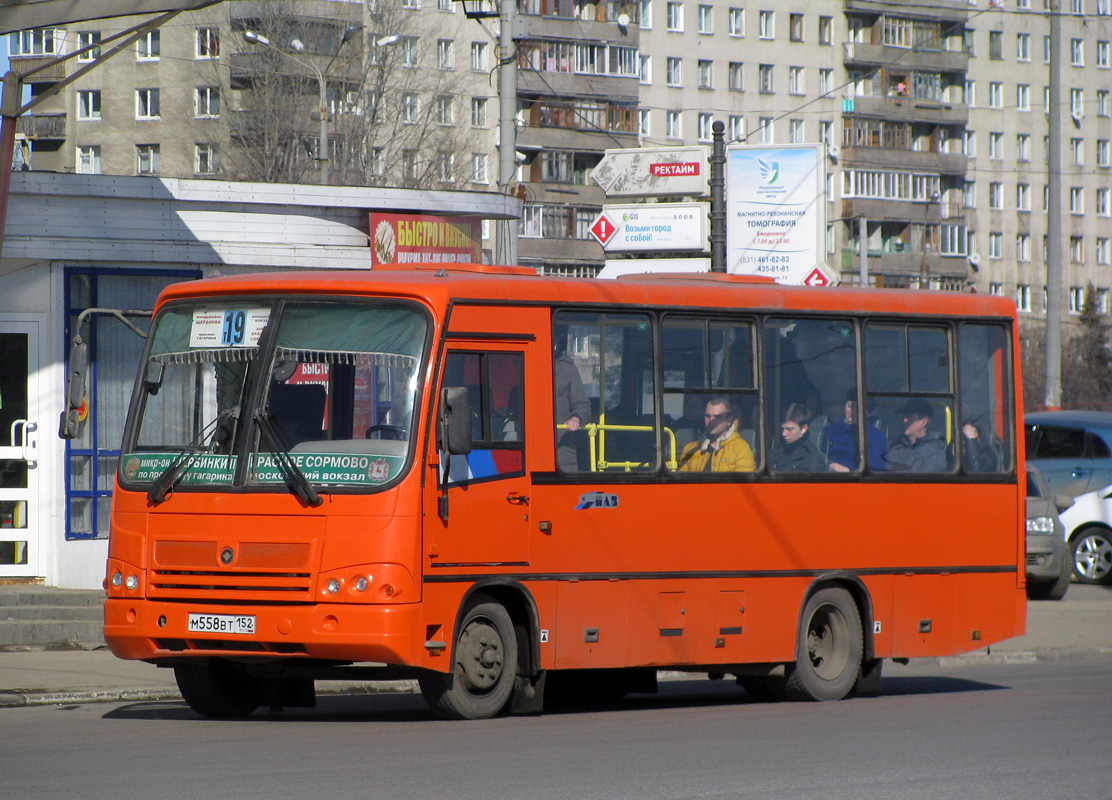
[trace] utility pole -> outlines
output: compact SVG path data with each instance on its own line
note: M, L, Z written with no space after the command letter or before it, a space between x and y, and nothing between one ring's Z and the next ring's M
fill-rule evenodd
M1047 184L1049 198L1047 228L1045 372L1045 388L1044 405L1047 410L1058 410L1061 405L1061 363L1062 345L1061 332L1062 308L1062 226L1061 140L1062 104L1061 77L1061 33L1060 0L1048 0L1049 26L1049 62L1048 165Z
M500 28L499 33L499 191L508 195L516 173L516 137L517 81L518 74L516 46L514 40L516 0L500 0L499 7ZM518 260L517 219L497 221L495 260L500 264L516 264Z
M727 219L724 188L725 181L726 150L724 137L725 125L720 119L712 123L712 154L710 158L710 224L711 272L727 273L726 254L726 236Z

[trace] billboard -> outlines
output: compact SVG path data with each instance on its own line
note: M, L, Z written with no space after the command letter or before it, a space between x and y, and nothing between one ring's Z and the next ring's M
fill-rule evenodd
M816 282L815 275L832 275L823 258L825 222L823 145L729 145L727 149L726 180L727 240L726 263L728 272L772 277L779 283L802 284Z
M472 217L377 213L371 212L369 225L372 266L397 263L440 262L482 262L481 220Z

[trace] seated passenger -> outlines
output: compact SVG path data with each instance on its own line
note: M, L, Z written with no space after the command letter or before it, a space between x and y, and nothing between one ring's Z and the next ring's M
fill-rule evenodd
M724 396L714 396L706 403L704 418L704 437L691 442L685 447L679 460L679 471L700 472L752 472L755 468L755 460L751 448L737 432L737 411Z
M771 449L770 464L773 471L780 472L824 472L828 469L826 460L809 437L811 414L807 407L793 402L786 410L781 425L781 443Z
M910 398L897 412L902 414L904 434L890 446L885 456L886 469L910 472L941 472L947 469L945 444L941 439L929 434L929 428L933 414L932 404L922 398Z
M843 420L826 425L823 432L828 445L826 454L829 461L829 470L839 472L850 472L858 469L858 442L856 406L857 402L855 389L850 389L846 395ZM873 425L866 423L865 427L866 441L866 457L868 468L876 472L885 469L884 455L886 448L883 433Z
M966 472L996 472L1000 470L1001 458L998 439L993 434L982 435L980 430L973 422L967 422L961 427L963 450L963 456Z

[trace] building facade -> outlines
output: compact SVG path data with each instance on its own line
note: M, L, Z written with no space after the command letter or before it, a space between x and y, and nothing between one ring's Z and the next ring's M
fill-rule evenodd
M740 0L519 0L516 9L516 181L508 189L526 204L519 231L519 260L559 274L594 275L606 256L587 230L606 199L589 175L607 148L709 144L714 120L724 122L728 140L752 144L823 143L826 147L826 258L847 283L861 283L864 260L869 284L981 291L1014 297L1021 312L1038 319L1044 312L1047 215L1063 215L1063 311L1077 315L1089 282L1105 309L1111 284L1109 203L1112 0L1065 0L1062 4L1062 198L1048 196L1049 21L1040 0L824 1L745 3ZM314 70L328 71L333 183L493 188L498 182L498 17L490 4L441 0L309 0L298 4L239 1L183 15L76 82L25 122L35 169L314 181L320 143ZM15 68L107 35L109 28L75 25L65 31L27 32L13 36ZM46 87L73 65L29 78L33 90ZM245 43L246 30L266 31L275 48ZM360 24L359 40L344 44L343 31Z

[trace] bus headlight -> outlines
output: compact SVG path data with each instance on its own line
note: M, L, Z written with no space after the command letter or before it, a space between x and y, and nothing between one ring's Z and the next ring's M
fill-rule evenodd
M121 572L117 570L112 574L111 578L111 582L112 586L116 587L120 587L123 583L123 576Z
M125 585L128 590L133 591L138 588L139 582L139 578L133 574L128 576L126 580Z
M328 593L334 595L338 593L340 588L340 582L334 578L328 581L327 588Z

